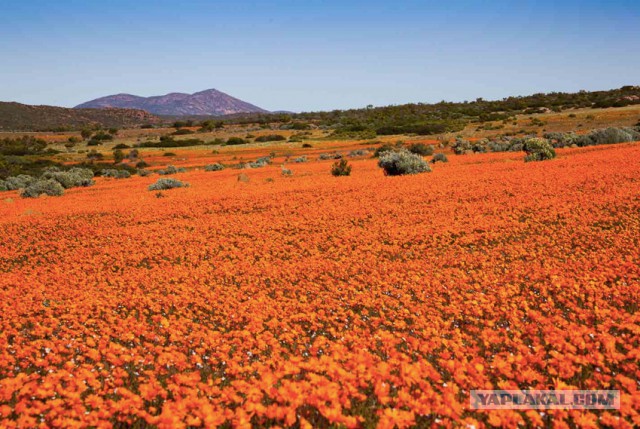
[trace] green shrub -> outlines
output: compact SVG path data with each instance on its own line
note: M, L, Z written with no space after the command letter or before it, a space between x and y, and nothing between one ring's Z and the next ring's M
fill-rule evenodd
M430 172L431 170L427 162L420 156L412 153L406 150L402 150L398 151L387 151L381 155L378 164L384 171L386 175L393 176L411 174L416 174L426 172Z
M336 159L340 159L343 157L342 154L335 152L333 153L323 153L319 155L319 159L321 160Z
M115 150L120 149L127 149L131 147L127 144L121 143L116 145L112 148Z
M163 156L166 157L173 157L177 156L176 153L170 152L167 152L163 153Z
M32 177L33 176L25 175L21 174L21 175L9 177L5 180L5 185L8 191L12 191L13 190L24 189L36 181L36 178Z
M314 147L312 145L308 143L304 143L303 145L302 143L302 148L310 148Z
M145 168L149 166L149 164L143 160L140 160L140 161L136 163L136 168L140 169Z
M277 134L273 134L269 135L265 135L255 138L255 142L264 142L279 141L283 141L287 140L285 136Z
M525 157L525 162L536 161L540 161L552 159L556 157L555 151L553 147L548 140L539 138L528 138L524 143L523 149L527 154Z
M231 137L229 138L228 138L225 144L228 145L235 145L246 144L247 142L247 141L239 137Z
M350 176L352 167L345 158L337 161L332 165L331 170L331 174L336 177L341 176Z
M448 162L448 160L447 156L443 153L437 153L433 155L431 162L435 164L437 162Z
M60 196L64 194L64 189L62 185L55 180L51 179L41 179L36 181L35 181L25 188L20 194L24 198L38 198L39 196L44 194L50 196Z
M161 175L169 175L179 173L186 172L186 168L177 168L173 165L169 165L164 169L158 170L157 173Z
M301 157L297 157L292 161L295 163L304 163L308 161L307 157L305 156L299 156Z
M145 169L138 169L137 172L138 175L142 177L145 177L150 175L154 173L150 171Z
M0 180L0 192L7 191L9 190L6 185L6 184L4 180Z
M173 178L160 178L157 182L149 186L148 189L150 191L158 191L171 189L176 188L187 187L190 185L181 181Z
M218 163L213 163L215 164L210 164L205 166L204 169L206 171L219 171L224 169L225 168L222 164Z
M348 153L348 156L351 157L358 157L365 156L369 154L369 151L365 149L356 149L358 150L353 150Z
M423 143L415 143L410 145L409 144L408 150L412 153L422 156L430 156L434 153L434 149L432 145L427 145Z
M292 176L293 174L292 170L288 169L283 166L281 166L281 174L284 176Z
M377 158L379 158L383 153L391 151L396 151L397 147L392 145L388 143L386 143L381 146L377 148L376 149L373 156Z
M630 142L640 140L640 133L631 128L617 128L612 127L593 131L588 135L593 145L600 145Z
M456 138L456 142L452 145L452 149L456 155L459 155L464 154L473 150L473 148L472 144L468 141L461 138Z
M56 181L62 185L66 189L77 187L86 187L94 185L93 178L94 174L92 170L84 168L79 168L75 167L67 171L46 171L41 177L42 180L51 179Z
M101 176L106 177L108 177L118 179L130 178L131 176L130 172L126 170L110 169L104 169L102 170L101 171Z

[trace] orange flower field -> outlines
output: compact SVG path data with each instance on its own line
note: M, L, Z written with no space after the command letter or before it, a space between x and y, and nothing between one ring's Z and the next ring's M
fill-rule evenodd
M351 177L331 177L329 160L287 165L295 174L285 178L279 173L282 160L260 169L205 172L201 166L234 153L214 155L175 149L188 171L173 176L191 185L157 194L146 189L158 176L123 179L97 178L95 187L69 189L64 196L22 200L15 191L0 194L0 427L110 428L261 427L516 427L640 427L640 143L558 150L557 160L523 163L523 152L449 156L450 163L434 165L431 174L385 177L374 158L354 159ZM622 393L620 410L471 411L468 392L473 389L617 389ZM263 147L248 156L268 154L271 148ZM250 181L237 181L241 171Z

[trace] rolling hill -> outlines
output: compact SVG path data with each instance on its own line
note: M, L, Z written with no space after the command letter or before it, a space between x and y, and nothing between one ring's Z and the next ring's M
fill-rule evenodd
M116 127L120 128L133 127L144 124L161 124L161 119L143 110L115 108L101 109L76 109L42 105L40 106L27 105L15 102L0 102L0 130L9 131L51 131L69 129L77 129L89 126L99 125L103 127Z

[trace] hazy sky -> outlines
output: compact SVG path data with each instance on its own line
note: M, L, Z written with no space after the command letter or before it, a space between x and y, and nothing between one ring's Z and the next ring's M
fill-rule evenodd
M129 93L145 96L177 92L193 92L214 88L270 110L306 111L407 103L470 100L480 97L488 99L550 91L569 91L616 88L626 84L640 84L640 0L604 0L417 1L279 0L271 1L59 0L0 0L0 101L72 106L97 97L118 93Z

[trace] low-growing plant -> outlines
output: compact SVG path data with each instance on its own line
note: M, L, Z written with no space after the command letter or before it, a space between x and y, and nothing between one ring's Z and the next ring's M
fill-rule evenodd
M67 171L46 171L41 177L42 180L53 179L59 183L66 189L77 187L86 187L94 185L93 176L95 175L91 169L75 167Z
M319 159L321 160L340 159L343 157L342 154L336 152L334 153L323 153L319 155Z
M529 138L524 142L523 149L526 153L525 162L538 161L542 161L552 159L556 157L555 151L553 147L548 140L540 138Z
M219 171L224 169L225 168L222 164L218 163L214 163L214 164L205 165L204 170L207 171Z
M385 174L391 176L415 174L432 171L431 169L426 161L420 156L412 153L406 150L401 150L399 151L390 151L383 153L380 157L378 164L384 170Z
M276 134L269 134L271 135L267 135L259 136L255 138L255 142L262 142L281 141L285 141L286 137L282 135Z
M148 189L150 191L159 191L177 188L186 187L190 184L181 181L174 178L159 178L157 182L149 186Z
M283 165L282 167L281 165L281 174L284 176L292 176L293 174L292 170L291 170L287 168Z
M60 196L64 194L64 189L62 185L57 181L52 179L41 179L33 182L28 186L21 191L20 195L24 198L37 198L42 195L55 196Z
M332 165L331 170L331 174L336 177L343 176L350 176L352 167L345 158L337 161Z
M468 141L458 137L452 146L452 149L456 155L459 155L467 153L473 150L473 148L472 144Z
M168 165L165 169L161 169L156 172L160 175L169 175L173 174L186 172L186 168L176 168L176 167L172 165Z
M431 145L427 145L423 143L414 143L408 146L408 150L412 153L422 156L431 156L434 152L434 147Z
M358 157L365 156L369 154L369 151L365 149L357 149L349 152L348 155L350 157Z
M435 164L437 162L448 162L448 160L447 156L443 153L435 153L432 158L431 162Z
M9 191L21 189L25 189L26 188L37 180L36 178L28 175L21 175L9 177L5 180L5 186Z
M231 137L229 138L228 138L225 144L228 145L235 145L246 144L247 142L247 141L239 137Z
M301 157L296 157L293 161L293 162L298 163L304 163L308 161L307 157L305 156L299 156Z
M138 169L137 172L138 175L142 177L145 177L150 175L154 173L153 172L149 170L143 169Z
M378 158L384 153L387 152L392 152L397 150L397 147L388 143L386 143L375 149L373 157Z
M117 179L121 179L130 178L131 176L130 172L126 170L118 169L103 169L100 173L102 177L108 177Z
M303 143L302 146L302 148L312 148L313 146L309 143Z

